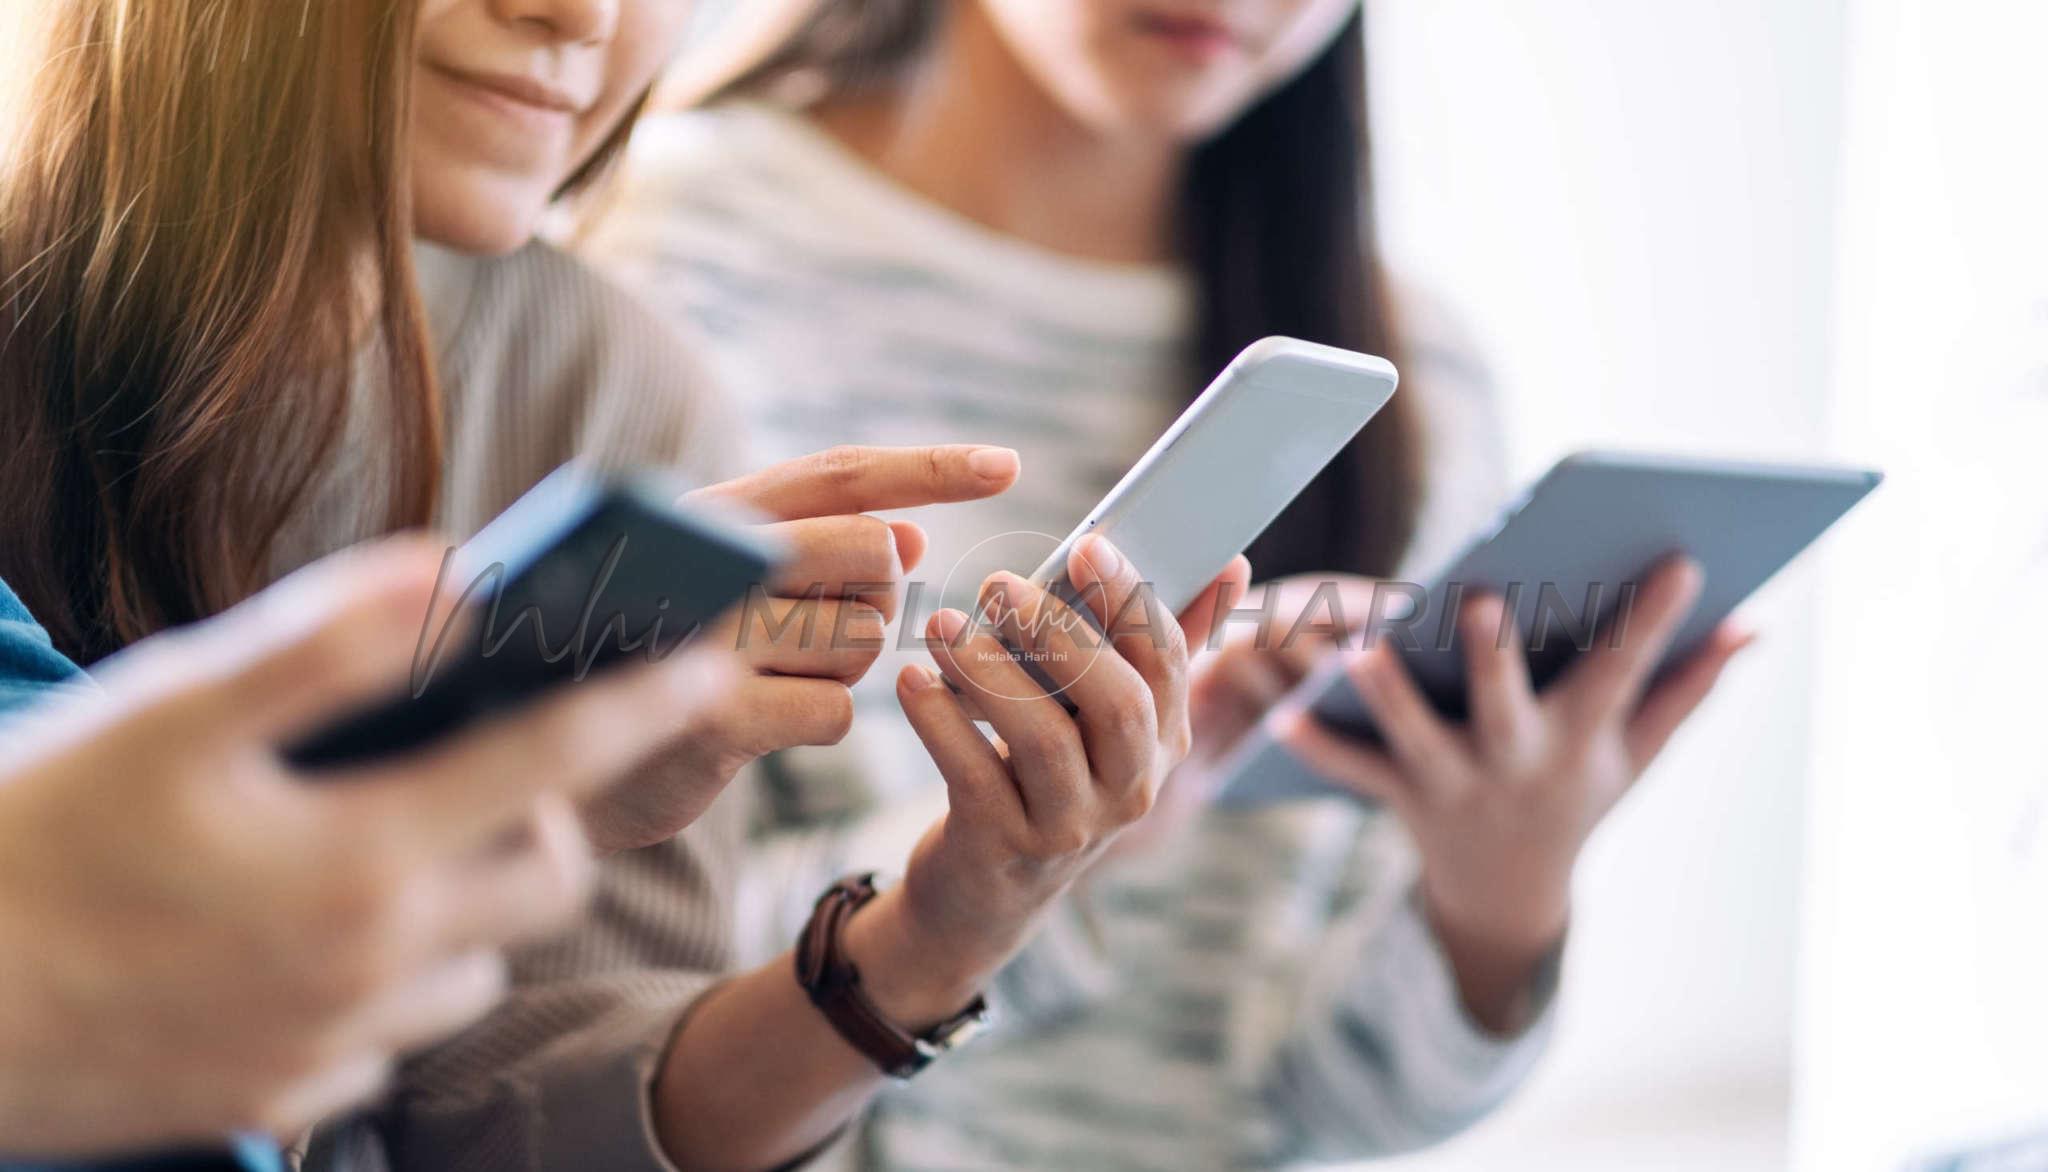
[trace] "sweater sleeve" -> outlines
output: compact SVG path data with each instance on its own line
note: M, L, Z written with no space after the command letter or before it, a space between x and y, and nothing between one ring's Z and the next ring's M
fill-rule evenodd
M710 972L636 970L524 988L473 1029L414 1064L405 1077L406 1089L381 1114L391 1168L489 1172L573 1172L594 1167L619 1172L675 1172L656 1139L651 1092L663 1052L688 1008L716 981Z
M1495 1037L1474 1024L1464 1010L1453 973L1421 909L1412 878L1392 885L1397 898L1364 901L1339 920L1318 953L1282 1035L1276 1039L1258 1089L1282 1160L1355 1160L1412 1150L1451 1137L1489 1113L1526 1079L1542 1055L1553 1027L1560 958L1554 956L1534 977L1531 1022L1513 1037ZM1414 382L1423 388L1433 459L1415 546L1407 557L1403 576L1427 575L1438 569L1497 507L1509 488L1499 404L1492 376L1456 314L1424 289L1406 285L1400 290Z
M1545 1049L1553 1027L1559 960L1553 955L1533 978L1531 1022L1513 1037L1495 1037L1471 1021L1463 1007L1451 969L1427 922L1412 882L1395 901L1359 908L1335 927L1308 977L1301 1001L1265 1068L1260 1090L1280 1160L1344 1161L1391 1155L1424 1147L1456 1134L1490 1113L1525 1080Z
M692 1006L735 966L731 912L747 817L748 795L734 787L675 840L602 860L591 905L579 921L555 939L511 952L512 990L490 1016L402 1065L390 1097L351 1141L315 1146L335 1158L307 1166L359 1172L373 1166L348 1153L382 1150L391 1169L569 1172L598 1168L636 1172L673 1172L656 1141L650 1091L668 1042ZM422 271L451 393L448 431L455 482L447 486L449 529L470 533L563 461L578 457L603 467L670 466L698 484L729 476L733 449L724 413L691 347L676 332L577 261L541 244L489 261L432 254Z
M588 1167L633 1172L673 1172L656 1139L651 1093L663 1052L693 1004L734 969L730 907L746 812L742 794L728 794L677 840L609 857L600 864L597 890L585 917L559 938L512 953L513 988L503 1003L480 1023L404 1064L393 1096L373 1119L395 1172L419 1169L506 1172L580 1172Z

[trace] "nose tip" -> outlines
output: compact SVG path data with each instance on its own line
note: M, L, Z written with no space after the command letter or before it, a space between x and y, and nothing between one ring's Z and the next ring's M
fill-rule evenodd
M571 43L593 43L608 40L617 28L618 0L497 0L496 6L500 19L540 30L552 40Z

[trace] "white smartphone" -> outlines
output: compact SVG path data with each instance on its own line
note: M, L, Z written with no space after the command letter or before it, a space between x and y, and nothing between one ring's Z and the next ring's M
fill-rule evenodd
M1167 615L1178 614L1302 492L1395 394L1399 374L1386 359L1284 337L1267 337L1244 349L1044 562L1030 580L1065 598L1074 596L1065 572L1072 546L1090 533L1104 534L1135 566Z

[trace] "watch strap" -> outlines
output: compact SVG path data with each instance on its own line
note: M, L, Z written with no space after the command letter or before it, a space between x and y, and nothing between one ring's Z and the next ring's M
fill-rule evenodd
M840 879L819 898L797 944L795 959L796 976L809 998L842 1037L890 1077L907 1080L939 1056L964 1040L988 1016L985 1000L979 996L961 1013L922 1035L913 1034L889 1019L866 994L857 968L842 950L845 921L877 895L872 873Z

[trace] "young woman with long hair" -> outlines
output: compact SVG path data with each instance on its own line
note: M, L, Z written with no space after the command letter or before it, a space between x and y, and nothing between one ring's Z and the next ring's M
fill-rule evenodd
M1403 392L1250 551L1259 572L1279 579L1425 571L1475 528L1504 495L1491 388L1439 308L1387 279L1375 227L1362 10L1355 0L843 0L739 9L732 38L677 79L677 100L702 106L645 122L585 250L673 316L698 320L765 457L830 437L912 443L990 432L1021 450L1031 474L1006 496L931 518L934 570L971 584L988 564L1033 565L1241 346L1274 333L1391 355L1404 370ZM1437 721L1382 649L1360 660L1359 678L1391 733L1386 754L1339 742L1297 714L1269 712L1314 648L1262 651L1249 635L1202 665L1195 682L1196 764L1177 775L1136 846L1103 863L1002 979L1008 1029L943 1079L887 1096L850 1150L866 1166L1230 1168L1386 1154L1441 1139L1484 1114L1520 1081L1543 1045L1579 846L1740 644L1728 631L1683 674L1647 695L1642 676L1697 586L1678 564L1648 582L1626 639L1539 699L1504 651L1478 655L1470 727ZM879 712L840 747L780 754L762 764L779 831L758 842L745 901L790 910L821 872L882 859L943 795ZM1320 769L1376 799L1391 818L1339 801L1244 812L1202 811L1200 761L1223 757L1246 727L1266 719ZM1346 578L1351 622L1366 618L1368 583Z
M216 614L304 561L400 527L428 526L461 538L565 459L720 467L726 446L692 394L697 365L669 331L561 254L528 242L542 214L618 141L689 10L673 0L175 0L51 0L53 27L0 179L0 426L12 448L0 476L0 573L48 626L57 648L91 664L139 639ZM766 750L837 740L902 575L923 553L923 531L862 514L1000 493L1019 473L1012 450L955 445L885 450L838 447L699 490L768 515L792 556L770 592L805 600L826 637L751 607L705 637L735 646L745 669L713 707L623 781L582 803L582 827L612 859L583 933L514 955L512 996L479 1026L410 1063L377 1123L323 1132L316 1164L457 1167L775 1166L823 1141L886 1080L876 1060L812 1003L789 955L730 979L730 876L742 847L743 802L713 803L738 768ZM897 682L906 710L961 801L902 859L905 881L834 919L841 964L857 967L869 1017L918 1035L958 1017L1078 872L1137 815L1188 744L1184 640L1119 642L1071 692L1078 716L1017 686L1018 669L956 611L935 616L938 668L956 686L995 692L980 708L1008 742L994 749L930 668L906 669ZM1122 600L1140 571L1099 544L1077 554L1074 573ZM1055 605L1019 581L994 586L1025 610Z

